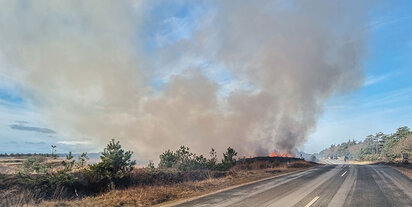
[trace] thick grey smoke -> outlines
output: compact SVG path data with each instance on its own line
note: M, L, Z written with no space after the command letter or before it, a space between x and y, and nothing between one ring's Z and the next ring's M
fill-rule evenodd
M165 2L143 1L98 1L0 1L0 54L7 67L2 67L0 71L22 86L26 100L30 101L49 118L50 122L57 131L75 137L82 137L105 144L111 137L119 139L143 159L154 159L161 151L187 145L197 152L206 153L213 147L222 152L227 146L232 146L244 155L265 154L274 151L291 151L302 144L308 135L315 127L324 102L333 94L349 91L359 86L363 79L362 65L366 6L354 1L220 1L208 2L206 11L199 15L196 28L191 35L154 50L147 50L142 33L146 25L155 24L154 20L147 18L148 10ZM154 87L151 80L159 78L166 81L159 90ZM218 80L223 74L228 77L226 82Z

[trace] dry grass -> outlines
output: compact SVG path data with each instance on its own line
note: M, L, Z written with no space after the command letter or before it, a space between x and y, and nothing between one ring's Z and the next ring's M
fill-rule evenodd
M1 200L0 205L1 206L33 206L26 203L33 203L36 201L35 200L32 193L28 191L20 191L16 192L16 189L11 189L9 190L1 193L4 193L3 200Z
M0 173L5 174L10 174L15 173L21 168L22 164L22 162L26 159L22 159L6 158L0 158Z
M70 201L51 201L39 203L39 206L150 206L158 204L162 204L168 201L174 201L193 197L205 194L229 187L278 175L303 169L310 166L308 166L297 168L288 168L284 166L276 168L248 171L232 171L229 176L221 178L209 179L201 181L191 181L177 184L169 185L141 186L131 187L127 189L117 190L94 197L89 197L78 200Z
M361 161L351 160L347 162L349 163L347 164L365 165L368 165L378 163L377 161Z
M8 157L1 157L0 160L0 174L14 174L18 172L22 169L22 165L25 160L29 157L20 158ZM43 164L50 167L54 168L60 166L62 161L61 159L54 159L49 157L35 156L30 156L31 159L32 158L37 157L41 158L45 158Z

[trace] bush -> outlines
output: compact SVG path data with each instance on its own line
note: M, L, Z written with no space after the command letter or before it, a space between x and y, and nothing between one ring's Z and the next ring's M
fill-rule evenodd
M231 168L232 167L236 164L236 159L235 161L234 157L237 156L237 152L233 149L234 148L228 147L226 152L224 153L223 154L222 164L221 168L226 169L226 170Z
M71 152L68 152L70 153L66 155L66 160L62 161L62 165L64 166L67 171L71 171L72 170L74 165L75 165L75 160L72 158L74 158Z
M206 158L202 155L197 156L196 154L190 152L188 147L182 146L175 152L168 150L160 155L160 161L158 167L164 169L169 168L173 168L184 171L197 170L228 170L236 164L236 160L233 158L238 154L233 148L229 147L223 155L222 163L217 163L217 152L212 148L209 154L211 159Z
M213 147L209 153L210 158L207 162L207 165L208 169L213 170L216 168L217 160L217 153Z
M166 151L162 154L160 156L159 168L175 168L179 170L185 171L194 170L208 169L208 160L202 155L198 156L195 154L190 152L188 147L182 146L175 152L173 152L169 150Z
M107 183L110 190L114 189L117 183L132 171L134 166L136 162L131 160L131 155L132 157L133 152L129 151L124 151L121 147L119 141L116 142L113 138L104 150L101 156L101 162L90 166L90 172L98 177L103 182Z
M34 157L30 157L22 162L23 169L22 173L33 173L31 172L40 173L45 173L47 172L49 168L44 163L46 160L46 158L40 156L36 156Z
M173 152L169 150L168 150L161 154L160 157L160 161L158 167L161 168L173 168L177 166L178 162L178 156Z
M89 160L89 157L87 156L87 152L83 152L78 158L78 163L77 161L76 165L78 168L82 168L86 166L84 165L86 165L88 160Z
M40 175L31 175L19 173L16 178L18 178L17 183L22 186L26 190L30 190L32 195L35 200L50 199L58 199L70 197L75 195L74 185L75 186L76 177L71 173L66 170L61 170L56 173L48 173Z

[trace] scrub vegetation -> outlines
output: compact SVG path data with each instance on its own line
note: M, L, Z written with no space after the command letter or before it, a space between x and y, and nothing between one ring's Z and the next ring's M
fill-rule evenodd
M21 167L16 173L8 174L0 174L0 206L38 205L42 206L62 204L67 205L87 205L91 202L97 205L152 205L172 200L194 196L220 189L230 186L312 166L316 164L306 162L302 159L281 157L257 159L236 159L237 153L233 148L229 147L222 155L223 159L219 161L216 150L211 149L208 157L190 152L189 147L183 146L174 151L168 150L159 156L160 160L157 168L151 160L146 168L136 168L132 156L133 152L124 150L118 141L111 140L100 156L101 160L95 164L87 164L88 157L87 153L83 153L76 158L70 151L63 160L59 160L54 156L25 156L25 159L21 159Z

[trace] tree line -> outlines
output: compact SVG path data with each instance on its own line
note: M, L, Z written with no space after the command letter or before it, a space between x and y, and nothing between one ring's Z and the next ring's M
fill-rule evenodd
M336 145L332 144L329 148L323 150L319 153L321 157L326 157L330 158L335 159L339 157L344 157L348 159L355 160L365 160L374 161L378 160L391 162L396 161L401 161L407 163L410 157L412 157L412 132L409 127L404 126L397 129L396 133L386 134L379 132L374 135L369 135L362 141L349 140L346 142Z
M0 157L27 157L34 156L51 157L56 156L58 155L47 153L0 153Z

